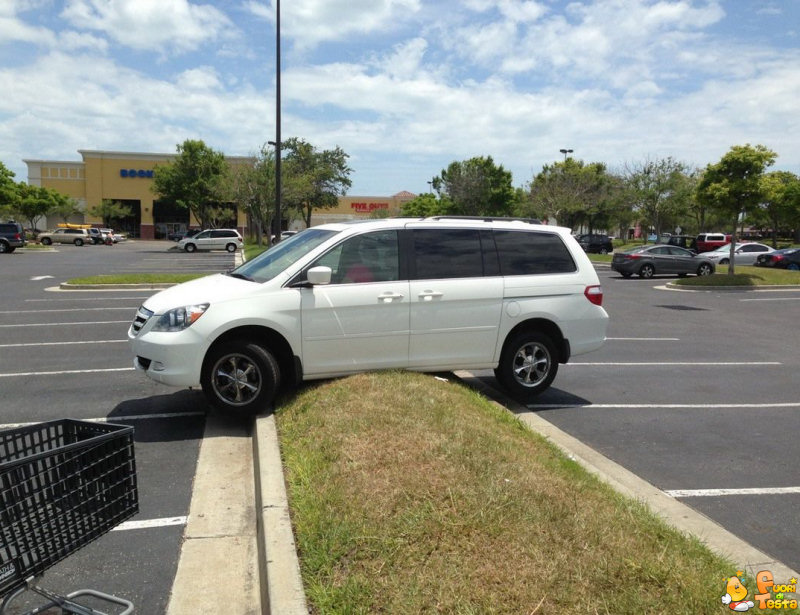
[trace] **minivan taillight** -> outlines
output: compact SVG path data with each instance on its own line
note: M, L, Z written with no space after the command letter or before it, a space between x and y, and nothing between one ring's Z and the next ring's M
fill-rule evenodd
M602 286L598 285L591 286L587 286L585 289L584 294L589 301L593 304L598 306L602 306L603 298L603 293Z

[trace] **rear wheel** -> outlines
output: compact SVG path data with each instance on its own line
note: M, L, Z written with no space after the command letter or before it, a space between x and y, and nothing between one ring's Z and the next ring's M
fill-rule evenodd
M232 243L230 243L226 245L226 248L227 252L232 253L234 253L236 250L236 244Z
M0 241L0 253L9 253L13 251L8 243L4 242L5 241Z
M280 383L280 369L274 356L266 349L258 344L239 339L224 343L213 350L207 359L201 377L202 388L209 402L220 411L242 415L253 415L266 410L273 400Z
M705 276L713 274L713 269L711 265L707 263L703 263L698 267L697 274L699 276Z
M639 277L642 278L648 279L652 278L655 273L655 267L651 264L643 264L638 273Z
M555 346L550 337L540 332L531 330L518 333L506 341L495 374L498 381L516 398L526 401L547 389L555 378L558 370L558 357Z
M794 263L790 263L787 267L788 270L796 271L800 271L800 264Z

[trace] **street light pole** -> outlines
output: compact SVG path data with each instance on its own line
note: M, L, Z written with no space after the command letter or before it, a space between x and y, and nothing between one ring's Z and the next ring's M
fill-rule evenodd
M279 242L282 228L281 213L281 112L281 47L280 24L280 0L276 0L276 110L275 169L276 174L275 183L276 221L275 243Z
M564 153L564 159L566 162L567 158L568 154L569 154L573 153L573 149L569 149L563 148L559 150L563 155Z

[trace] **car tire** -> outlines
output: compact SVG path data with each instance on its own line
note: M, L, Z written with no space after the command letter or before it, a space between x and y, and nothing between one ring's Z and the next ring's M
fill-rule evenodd
M234 340L222 344L211 351L206 359L201 377L202 388L209 402L219 411L245 416L252 416L267 409L272 402L280 385L280 369L274 356L266 349L258 344L241 340Z
M787 270L798 271L800 271L800 265L799 265L795 263L791 263L787 265Z
M46 238L41 239L41 244L46 246L50 246L52 244L52 240L51 239L46 237Z
M189 253L192 253L196 251L196 245L192 243L188 243L184 246L184 250Z
M232 243L230 243L226 245L226 251L230 253L234 253L236 250L236 244Z
M9 253L13 251L8 243L4 241L0 241L0 253Z
M494 371L496 378L511 395L522 401L527 401L547 389L553 381L558 371L558 357L555 345L550 337L536 330L526 330L518 333L506 340L498 366Z
M604 248L601 248L599 252L600 252L601 255L605 255L609 253L609 251L607 248L603 247Z
M84 242L82 239L75 239L74 242L73 242L76 247L79 247L83 246Z
M713 267L707 263L703 263L698 267L697 274L699 276L705 276L713 274Z
M640 278L649 279L653 277L655 273L655 267L651 264L643 264L638 273Z
M730 260L728 259L721 259L719 262L720 265L728 265L730 262Z

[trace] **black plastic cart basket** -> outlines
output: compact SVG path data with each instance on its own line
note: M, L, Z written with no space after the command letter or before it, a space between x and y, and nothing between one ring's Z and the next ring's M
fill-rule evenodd
M34 581L50 567L115 527L138 512L138 496L132 426L63 419L0 431L0 599L0 615L4 614L11 601L29 589L45 597L49 602L28 612L35 613L57 606L65 613L87 614L100 612L75 602L74 598L90 596L125 608L120 615L131 613L134 607L129 601L92 590L79 590L66 596L57 595L35 585Z

